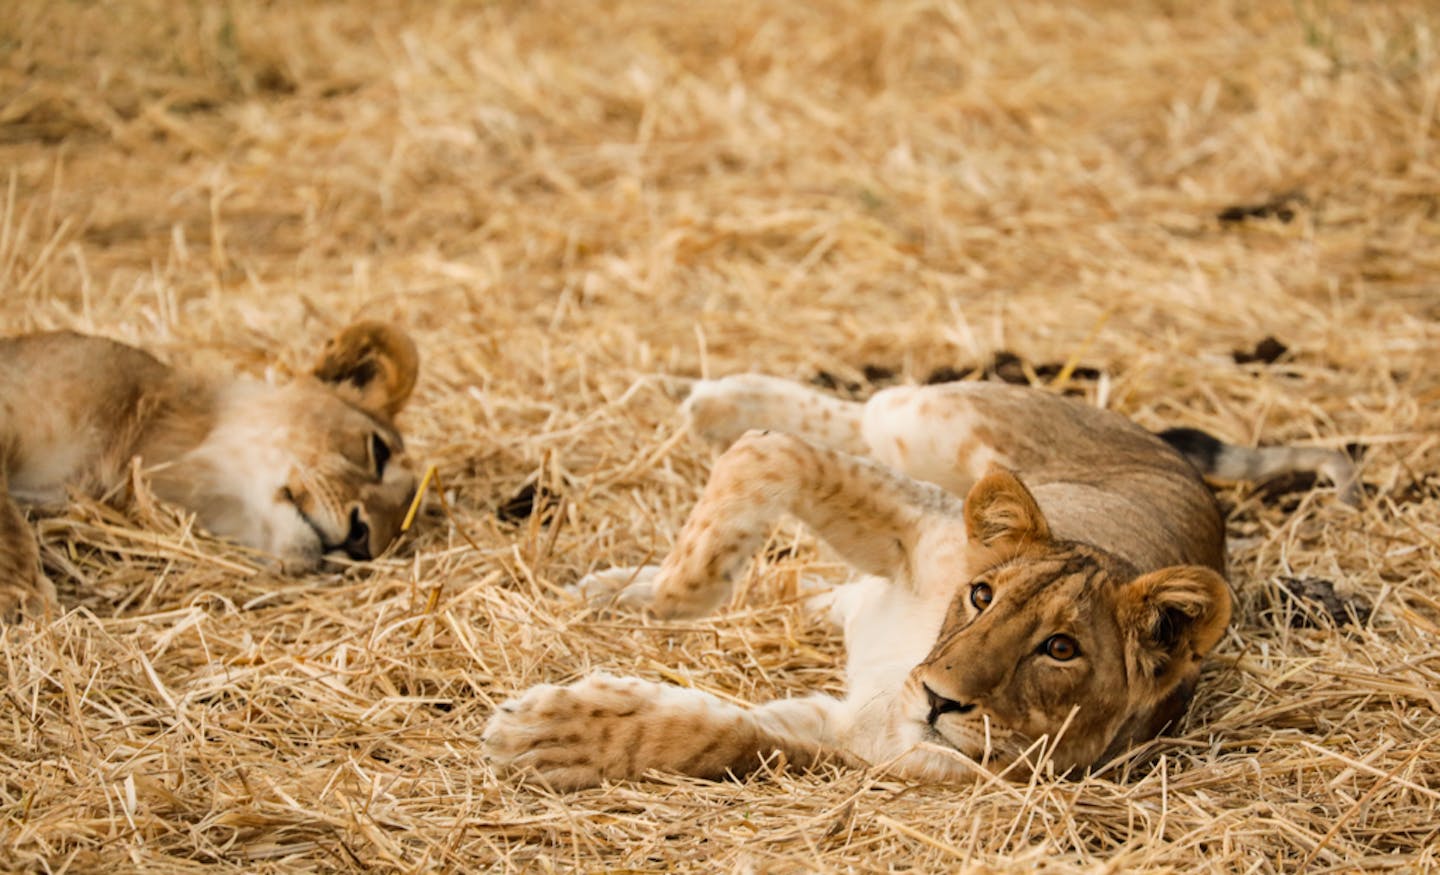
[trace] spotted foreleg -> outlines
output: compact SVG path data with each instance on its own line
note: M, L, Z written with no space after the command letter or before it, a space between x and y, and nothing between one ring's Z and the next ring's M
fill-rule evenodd
M483 738L486 754L501 774L541 780L555 789L571 790L594 786L605 780L636 779L653 770L714 779L751 772L768 761L804 767L827 755L846 757L827 748L826 724L837 702L824 696L782 701L757 708L741 707L706 692L635 679L596 674L568 686L539 685L501 706L486 726Z

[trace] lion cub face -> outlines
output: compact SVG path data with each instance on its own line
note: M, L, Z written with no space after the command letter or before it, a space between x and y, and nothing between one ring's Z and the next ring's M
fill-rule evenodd
M341 552L360 561L380 555L397 537L417 487L417 475L392 420L410 396L418 373L418 355L411 339L398 329L381 323L363 322L350 326L328 343L312 373L279 388L242 381L227 388L215 428L185 464L157 473L160 490L195 508L202 523L212 531L267 553L287 572L302 572L319 567L325 554Z
M390 421L354 406L325 387L308 382L288 387L294 417L290 430L295 439L288 475L276 498L293 506L316 540L316 551L321 554L342 551L352 559L368 560L382 553L396 539L417 487L417 477L401 437Z
M292 505L317 542L314 550L301 549L302 557L340 551L357 560L367 560L382 553L397 537L417 486L417 477L393 420L410 396L418 375L418 354L411 338L389 324L363 321L349 327L327 343L310 379L300 379L287 388L286 410L292 440L290 466L276 500Z
M931 654L911 675L907 690L916 719L923 721L925 737L1002 767L1029 752L1028 761L1039 761L1042 736L1058 771L1095 764L1115 742L1153 733L1175 712L1173 697L1188 697L1202 659L1221 637L1230 615L1229 591L1219 573L1202 566L1179 566L1139 575L1124 561L1087 545L1053 539L1038 505L1015 476L1002 470L979 481L966 500L966 520L974 577L959 587Z

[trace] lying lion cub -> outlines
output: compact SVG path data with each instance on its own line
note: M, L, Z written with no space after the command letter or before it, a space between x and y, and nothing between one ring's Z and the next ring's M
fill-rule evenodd
M782 512L802 519L866 577L834 592L831 609L846 638L848 697L817 695L742 708L701 691L595 674L569 686L540 685L501 707L484 731L488 754L500 770L537 777L557 788L579 788L656 769L706 777L749 771L777 752L803 766L824 753L884 766L901 776L942 782L973 772L974 764L1027 771L1048 756L1057 772L1097 764L1158 733L1184 713L1204 657L1223 635L1232 607L1224 577L1224 521L1197 468L1164 441L1113 413L1040 391L990 382L885 389L864 405L835 399L778 379L745 375L698 383L686 405L695 431L729 448L720 458L674 549L659 568L619 569L590 576L580 586L592 598L623 586L614 602L664 618L693 617L713 610L728 597L732 581ZM1188 430L1176 434L1212 467L1258 473L1282 467L1323 467L1350 480L1349 460L1329 451L1243 451Z
M216 378L173 370L144 351L110 340L65 331L0 339L0 616L42 612L55 593L39 569L37 547L19 505L63 505L69 489L100 498L124 481L132 458L140 458L156 496L191 510L208 531L271 555L286 572L317 568L324 553L339 550L361 560L382 552L396 536L417 483L392 420L411 394L418 372L418 354L409 336L389 325L364 321L350 326L328 343L311 375L279 387L244 378Z

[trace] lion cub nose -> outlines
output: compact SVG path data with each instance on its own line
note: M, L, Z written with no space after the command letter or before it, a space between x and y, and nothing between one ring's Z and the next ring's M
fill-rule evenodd
M340 546L349 557L358 561L369 561L372 557L369 526L361 517L358 509L351 509L349 528L345 540Z
M922 684L926 695L930 710L927 719L927 724L934 725L941 715L952 712L963 714L973 710L975 706L971 704L962 704L956 701L941 696L927 685Z

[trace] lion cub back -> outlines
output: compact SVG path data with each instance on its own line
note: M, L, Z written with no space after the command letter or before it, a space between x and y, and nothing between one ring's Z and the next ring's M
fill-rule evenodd
M181 406L202 410L206 393L187 392L176 383L172 370L144 351L107 339L63 331L0 339L0 478L8 474L9 492L25 503L52 505L65 501L67 485L90 493L114 480L136 452L150 422Z
M1224 524L1218 503L1196 468L1166 442L1120 414L1061 396L997 385L982 401L991 417L1015 424L1006 439L1004 452L1033 493L1058 538L1090 543L1126 560L1142 572L1178 565L1202 565L1224 573Z
M1224 527L1217 503L1195 467L1169 444L1119 414L1072 399L1026 387L986 382L965 382L895 391L894 416L908 406L933 429L962 434L952 466L962 482L940 484L962 495L995 464L1017 472L1049 520L1056 537L1091 544L1123 558L1142 571L1183 564L1198 564L1224 571ZM882 395L871 402L886 411Z

